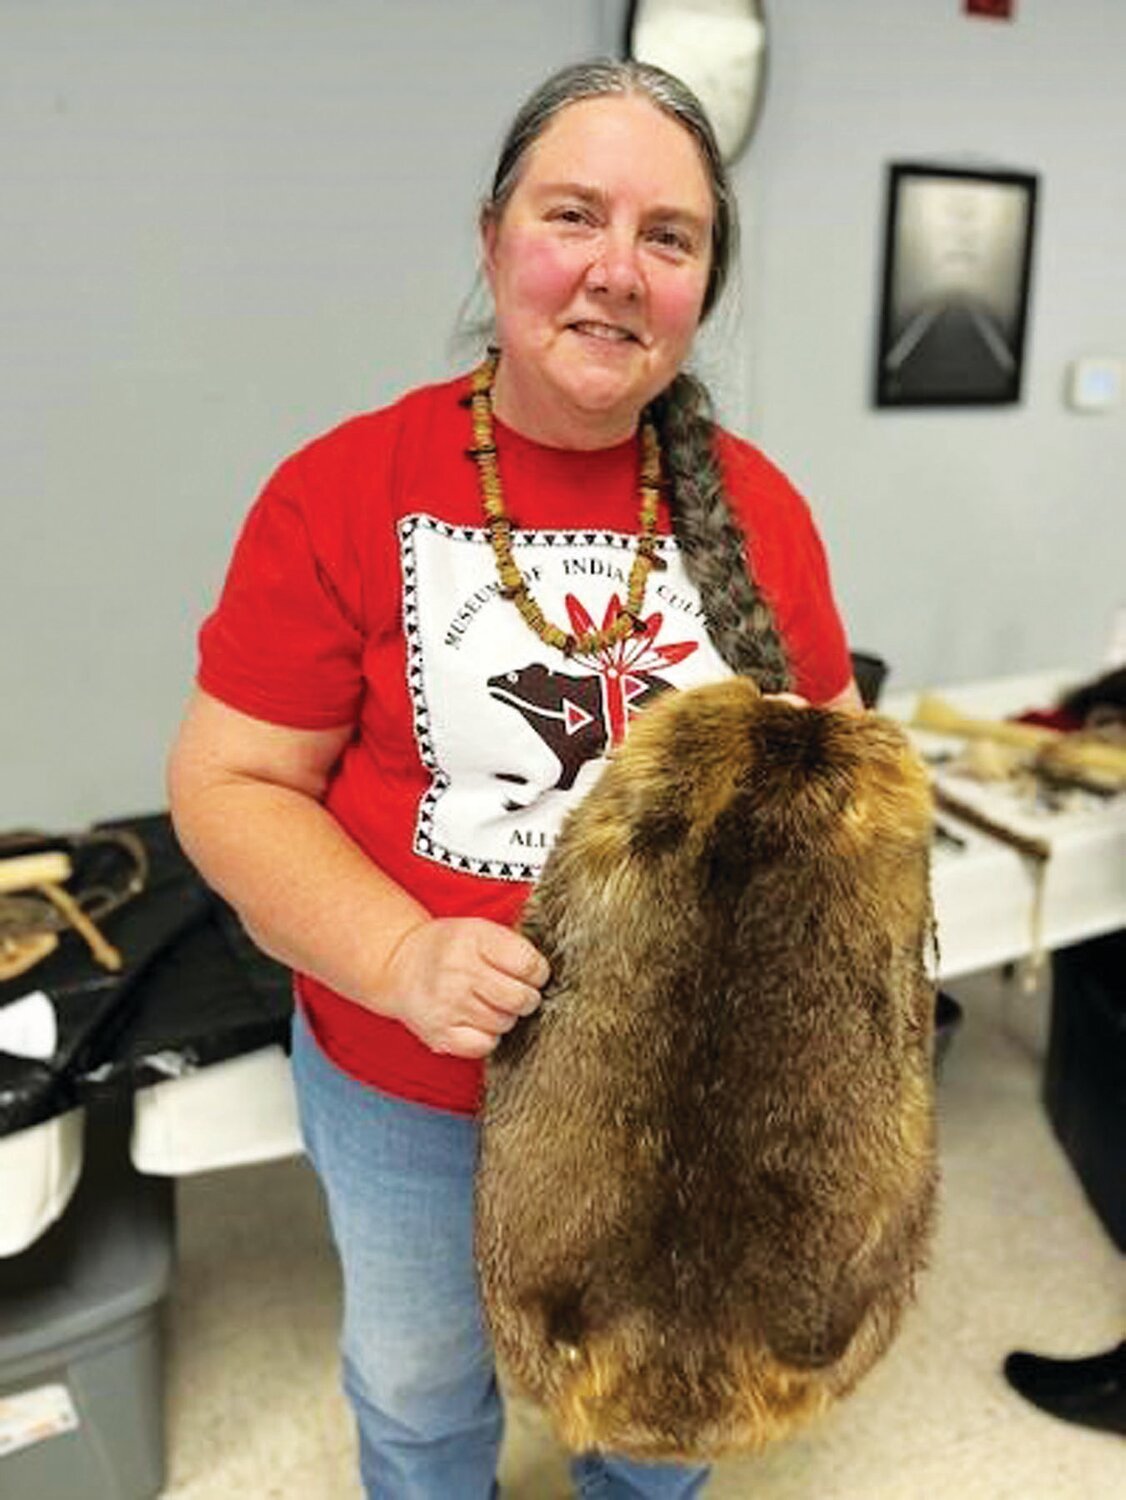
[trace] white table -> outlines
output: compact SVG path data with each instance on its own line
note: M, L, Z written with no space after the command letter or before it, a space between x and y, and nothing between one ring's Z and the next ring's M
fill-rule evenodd
M941 951L940 977L947 979L1029 957L1032 953L1037 879L1043 873L1039 936L1047 951L1126 926L1126 793L1113 798L1079 797L1067 811L1030 810L1007 789L983 787L966 779L942 775L949 790L1015 831L1048 842L1052 851L1041 873L1037 862L940 810L939 819L966 841L963 851L938 843L933 860L932 885ZM1025 709L1050 707L1061 690L1083 679L1080 674L1056 671L938 690L938 695L969 716L994 719L1015 715ZM914 712L917 694L889 695L882 710L908 723ZM963 742L927 732L912 731L923 754L960 746Z
M286 1054L273 1046L140 1090L135 1096L132 1157L140 1171L161 1175L178 1175L284 1157L302 1150ZM1032 861L1007 846L943 813L942 818L964 841L964 848L936 847L932 881L941 953L939 976L945 980L1030 956L1037 874ZM969 789L1004 822L1051 842L1042 895L1041 940L1047 950L1126 926L1126 795L1041 819L1014 811L1005 794ZM13 1255L30 1244L64 1211L82 1165L82 1110L76 1111L0 1141L0 1255ZM1093 675L1058 671L939 690L941 695L968 715L996 718L1052 703L1059 689ZM907 722L914 711L915 694L889 695L881 710ZM923 751L936 749L937 738L928 734L916 736Z

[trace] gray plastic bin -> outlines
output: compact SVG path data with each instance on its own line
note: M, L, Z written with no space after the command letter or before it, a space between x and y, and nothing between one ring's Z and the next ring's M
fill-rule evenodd
M79 1421L76 1429L61 1431L0 1455L0 1500L152 1500L164 1484L163 1380L160 1314L171 1276L174 1242L173 1182L136 1173L128 1159L128 1113L101 1108L87 1115L85 1163L78 1189L64 1216L34 1245L17 1257L0 1261L0 1400L18 1395L21 1412L45 1402L44 1387L61 1386Z

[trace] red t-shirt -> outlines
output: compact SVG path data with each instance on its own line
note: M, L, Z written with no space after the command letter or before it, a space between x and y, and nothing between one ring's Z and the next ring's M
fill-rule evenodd
M644 608L647 631L593 658L566 658L537 640L499 588L483 521L462 379L419 389L385 409L353 418L281 464L245 521L218 606L201 629L199 683L205 691L246 715L296 728L355 727L326 795L326 806L371 859L437 916L480 916L514 923L564 814L596 779L604 753L653 694L729 675L707 637L698 593L688 581L665 513L659 519L666 570L651 573ZM497 423L496 443L507 508L516 526L514 555L549 619L575 630L603 624L624 599L637 531L639 457L636 438L594 453L546 448ZM720 450L727 490L747 537L754 576L774 609L798 692L817 703L835 697L850 681L850 663L821 545L806 505L783 475L749 444L721 433ZM407 1029L299 974L297 992L320 1046L347 1073L392 1094L462 1114L479 1107L482 1064L433 1053Z

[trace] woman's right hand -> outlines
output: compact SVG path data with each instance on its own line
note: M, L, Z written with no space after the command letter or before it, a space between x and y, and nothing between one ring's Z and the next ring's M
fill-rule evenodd
M375 1005L380 1012L402 1021L431 1051L467 1058L482 1059L494 1050L501 1036L538 1007L550 970L546 959L527 939L508 927L480 918L434 918L409 929L394 947L384 966Z

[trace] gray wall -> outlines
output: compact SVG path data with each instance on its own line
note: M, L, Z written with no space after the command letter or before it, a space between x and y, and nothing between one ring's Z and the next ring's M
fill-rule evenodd
M885 653L904 688L1053 666L1099 669L1115 609L1126 602L1126 410L1100 416L1075 414L1063 402L1066 367L1079 354L1126 354L1126 6L1119 0L1020 0L1013 25L964 17L960 0L774 0L771 89L761 131L740 173L753 224L748 249L750 402L744 422L806 489L818 510L852 637ZM893 159L998 166L1040 173L1040 199L1023 404L1013 407L874 411L869 403L883 226L885 164Z
M455 366L449 338L474 278L474 213L503 126L516 100L553 65L614 46L623 6L609 0L0 0L0 330L0 502L3 512L0 606L0 824L75 823L161 804L163 759L193 670L195 629L214 594L240 517L275 461L317 430ZM1077 354L1126 352L1126 105L1120 85L1126 10L1117 0L1024 1L1016 26L964 21L954 0L773 0L771 86L761 131L735 172L746 225L743 287L702 343L701 363L717 384L723 415L787 466L810 495L829 543L843 606L856 643L884 651L901 686L1071 663L1096 668L1123 585L1124 416L1076 417L1062 406L1063 367ZM1040 171L1044 182L1025 404L1012 410L875 414L868 405L885 162L892 159L970 157Z

